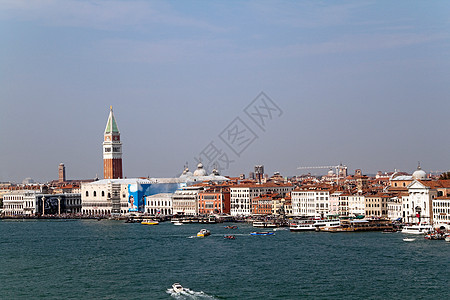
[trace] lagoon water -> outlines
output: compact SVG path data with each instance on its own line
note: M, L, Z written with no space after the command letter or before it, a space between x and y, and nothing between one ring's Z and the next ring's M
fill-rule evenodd
M450 244L443 241L428 241L419 235L414 242L404 242L402 233L383 234L379 232L355 233L292 233L287 230L277 232L271 236L249 236L254 228L246 224L238 224L238 230L225 229L223 224L204 225L196 224L175 226L168 222L155 226L147 226L107 220L27 220L23 221L1 220L0 225L0 299L253 299L450 299L449 279L450 275ZM171 284L178 282L188 289L186 293L178 295L170 292ZM212 235L205 238L194 237L201 228L211 229ZM236 240L223 239L224 234L235 234Z

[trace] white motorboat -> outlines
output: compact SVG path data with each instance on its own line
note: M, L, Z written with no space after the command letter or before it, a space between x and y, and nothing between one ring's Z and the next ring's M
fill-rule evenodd
M450 235L447 235L445 238L446 243L447 242L450 242Z
M179 226L184 224L180 222L179 222L173 222L173 225Z
M317 229L328 227L326 228L331 228L340 226L340 220L338 219L312 219L310 220L304 220L290 224L290 228L289 226L290 231L312 231L319 230Z
M433 226L428 224L416 224L414 225L404 226L401 232L403 233L412 234L426 234L432 231L433 231Z
M403 241L408 242L416 241L415 240L415 238L404 238Z
M176 293L181 293L184 289L181 285L180 283L174 283L172 286L173 291Z

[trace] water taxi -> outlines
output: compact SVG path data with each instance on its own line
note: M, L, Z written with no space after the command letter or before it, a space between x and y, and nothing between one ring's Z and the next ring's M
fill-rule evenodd
M143 225L158 225L159 223L158 221L154 220L144 220L140 223Z
M180 285L182 284L176 283L175 282L172 286L173 291L176 293L180 293L185 289Z
M272 235L275 233L273 232L251 232L250 235L255 235L253 236L260 235Z
M205 229L201 229L197 234L197 237L205 237L210 235L211 234L209 230Z

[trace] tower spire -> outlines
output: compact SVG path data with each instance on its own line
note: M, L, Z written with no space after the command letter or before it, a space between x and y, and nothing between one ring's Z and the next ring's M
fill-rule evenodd
M104 133L103 149L104 171L104 179L110 179L123 178L122 171L122 143L120 140L120 132L118 128L117 123L114 116L112 106L110 106L110 111Z

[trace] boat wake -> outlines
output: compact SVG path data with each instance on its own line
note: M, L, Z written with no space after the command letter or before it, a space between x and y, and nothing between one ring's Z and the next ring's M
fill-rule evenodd
M183 291L179 292L178 293L173 290L173 288L169 288L166 292L173 298L182 300L183 299L218 299L213 296L208 295L202 291L198 292L197 291L193 291L187 288L184 288Z

